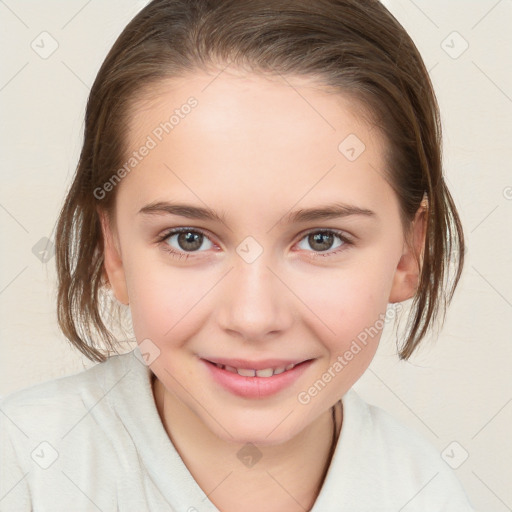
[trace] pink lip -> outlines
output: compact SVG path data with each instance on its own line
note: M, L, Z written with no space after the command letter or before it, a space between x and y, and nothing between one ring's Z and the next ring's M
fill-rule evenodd
M208 360L200 359L201 363L204 364L207 370L216 382L235 395L246 398L264 398L275 394L294 383L306 370L313 363L312 359L302 362L290 370L284 372L270 377L247 377L239 375L220 368ZM277 361L281 366L285 366L283 361L271 360L258 362L268 365L257 368L253 366L246 366L246 368L258 369L273 367L279 367L274 363ZM237 360L224 360L233 362ZM241 368L244 366L235 366ZM270 362L274 364L268 364Z

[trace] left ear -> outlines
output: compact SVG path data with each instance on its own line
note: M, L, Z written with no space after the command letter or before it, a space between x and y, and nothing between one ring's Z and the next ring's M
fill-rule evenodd
M397 266L394 277L389 299L390 304L404 301L413 297L416 293L419 284L419 280L423 259L423 254L425 243L427 220L427 204L425 198L421 204L410 227L410 231L404 245L404 250Z

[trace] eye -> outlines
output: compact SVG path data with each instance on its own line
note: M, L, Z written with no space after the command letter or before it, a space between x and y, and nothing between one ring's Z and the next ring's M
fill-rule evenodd
M207 251L215 245L206 234L196 228L191 228L181 227L166 231L165 233L158 238L157 243L162 246L163 250L169 253L174 257L187 259L195 253ZM299 243L299 248L308 252L314 257L326 257L333 256L347 249L353 243L344 233L336 230L317 230L306 233ZM312 251L307 249L303 244L307 244L314 250ZM204 250L200 250L202 246Z
M302 247L299 243L299 248L304 249L309 252L313 252L313 256L317 256L326 257L335 255L346 249L348 246L352 245L352 243L345 234L336 230L318 230L314 231L310 231L301 239ZM308 251L304 244L308 244L314 251ZM339 241L336 245L336 238ZM329 249L338 249L333 251Z
M168 231L159 238L158 241L162 246L163 250L178 258L189 258L189 252L204 252L200 250L206 240L208 242L205 250L212 248L213 244L209 238L200 230L189 228L177 228Z

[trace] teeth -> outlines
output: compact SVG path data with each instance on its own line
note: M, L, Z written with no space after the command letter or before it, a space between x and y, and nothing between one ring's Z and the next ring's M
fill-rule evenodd
M250 369L237 369L238 374L242 376L250 377L254 377L256 373L256 370Z
M261 377L271 377L274 373L273 369L271 368L266 368L268 369L257 370L256 372L256 376Z
M218 368L223 369L232 373L237 373L242 376L251 377L256 377L254 376L265 378L280 374L293 368L296 364L290 364L285 367L270 368L258 370L250 369L238 369L234 367L228 366L223 365L218 363L214 363Z

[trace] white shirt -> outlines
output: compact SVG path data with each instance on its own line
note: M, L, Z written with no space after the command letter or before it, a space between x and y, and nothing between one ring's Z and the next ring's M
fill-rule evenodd
M48 511L123 511L219 512L190 473L167 435L156 408L151 385L151 370L141 361L139 349L135 348L131 353L112 356L107 360L79 373L39 384L11 393L0 402L1 461L0 470L0 508L1 512ZM326 479L311 512L467 512L474 511L453 471L442 459L438 451L416 432L403 425L381 408L368 404L352 389L342 397L344 411L342 428Z

